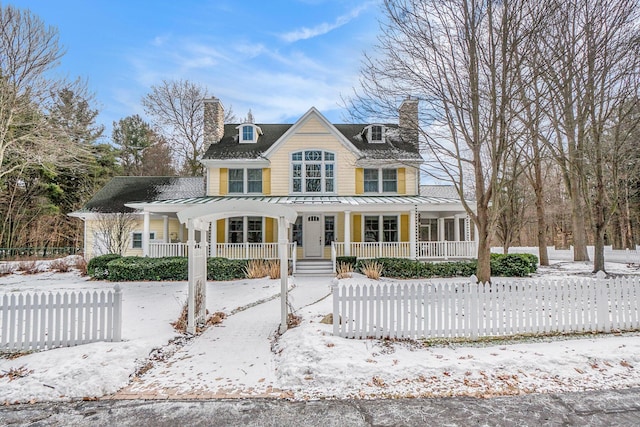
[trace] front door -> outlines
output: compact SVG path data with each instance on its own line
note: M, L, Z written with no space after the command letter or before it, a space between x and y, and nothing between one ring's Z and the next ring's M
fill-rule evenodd
M304 218L304 230L303 237L304 257L307 258L322 257L323 253L323 226L320 215L308 214Z

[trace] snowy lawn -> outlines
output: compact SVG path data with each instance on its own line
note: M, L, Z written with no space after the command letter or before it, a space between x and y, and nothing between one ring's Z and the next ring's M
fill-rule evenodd
M279 299L272 299L280 290L280 280L259 279L230 282L209 282L207 304L209 311L223 311L231 316L194 339L178 345L168 343L178 336L169 323L177 319L186 296L186 282L145 282L123 283L123 342L90 344L76 347L37 352L14 359L0 359L0 403L102 397L126 387L131 393L163 393L170 389L177 396L198 393L235 396L269 395L300 399L315 398L433 396L465 395L488 396L534 392L554 392L640 386L640 336L634 333L558 338L537 338L524 341L485 340L474 343L441 342L429 345L414 341L355 340L333 337L332 326L319 323L323 316L331 312L330 278L291 278L291 303L302 318L301 324L278 337L274 335L279 321ZM16 274L0 277L0 295L13 292L92 290L112 287L114 283L89 280L74 273L44 273L34 275ZM556 262L550 267L541 269L536 277L561 278L572 276L591 276L589 263ZM163 347L167 356L151 365L148 371L134 378L134 374L147 363L151 350ZM624 264L606 264L610 274L639 274L637 270ZM360 275L347 281L362 283L368 280ZM11 371L24 376L7 375Z

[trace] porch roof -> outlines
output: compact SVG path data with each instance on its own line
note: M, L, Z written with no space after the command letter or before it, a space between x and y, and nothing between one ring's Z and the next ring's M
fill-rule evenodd
M236 196L214 196L176 199L148 202L137 202L127 203L127 206L134 208L152 212L175 212L184 208L194 206L218 202L235 201L249 201L285 205L295 208L300 207L334 211L363 210L377 207L386 210L401 206L407 207L414 206L420 211L439 211L443 210L464 212L464 209L459 199L419 196L396 196L392 195L366 196L260 196L240 195Z

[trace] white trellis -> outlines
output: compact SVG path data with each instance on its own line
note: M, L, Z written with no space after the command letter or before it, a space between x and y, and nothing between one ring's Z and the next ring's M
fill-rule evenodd
M207 233L212 223L220 219L241 215L246 216L261 216L278 219L278 250L281 269L281 319L280 332L286 331L287 327L288 250L289 246L287 237L289 224L294 223L297 218L297 212L290 207L258 201L239 200L219 201L187 208L177 214L181 223L187 225L189 235L188 240L189 278L188 319L187 332L195 333L197 324L205 322L206 310L207 244ZM196 229L200 232L200 244L196 245L195 236Z

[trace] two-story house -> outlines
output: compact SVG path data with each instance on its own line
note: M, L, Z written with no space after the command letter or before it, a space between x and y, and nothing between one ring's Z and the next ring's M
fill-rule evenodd
M109 183L80 211L73 214L86 220L85 249L88 258L104 252L100 245L100 233L96 226L96 212L132 211L140 218L132 233L127 253L148 256L182 255L185 249L186 229L178 220L178 212L200 205L213 212L224 202L238 200L287 206L295 210L298 218L288 228L288 239L291 245L291 258L299 260L326 260L345 255L369 258L382 256L421 259L470 258L476 256L476 248L467 214L455 194L438 194L438 188L426 186L427 194L420 194L420 170L423 160L420 154L418 126L418 100L408 99L399 105L399 123L331 124L317 109L312 108L293 124L223 123L224 111L221 102L216 98L205 100L205 151L201 159L207 173L204 178L118 177ZM278 221L272 217L241 212L230 212L210 223L208 238L210 256L237 258L277 258Z

